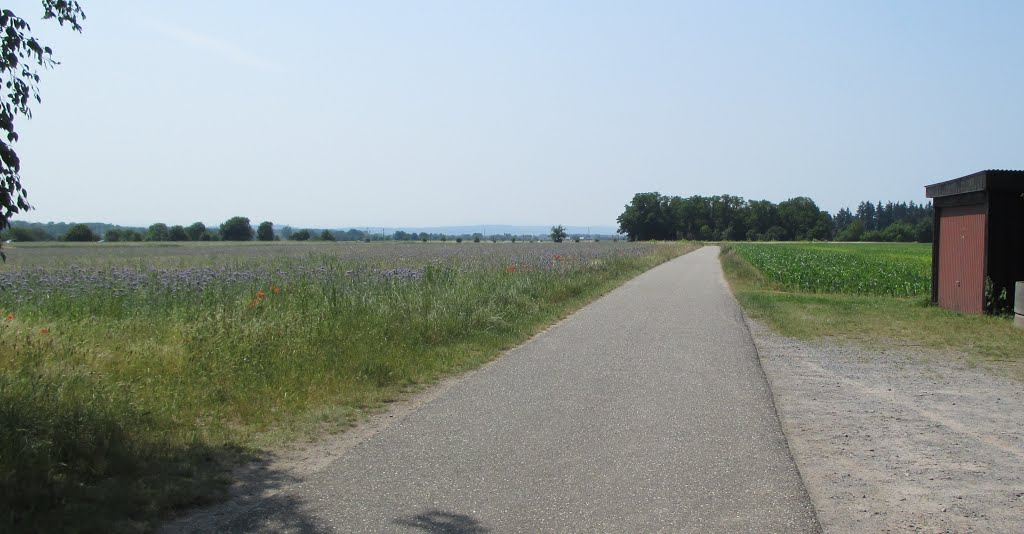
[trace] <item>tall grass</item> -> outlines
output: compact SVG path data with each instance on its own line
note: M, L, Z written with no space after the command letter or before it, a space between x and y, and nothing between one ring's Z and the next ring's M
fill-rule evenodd
M640 272L690 249L685 245L612 245L592 249L565 243L560 254L539 247L526 254L407 258L375 263L321 254L301 258L229 260L217 269L160 270L118 265L9 270L0 284L0 530L144 530L173 509L217 498L224 486L226 469L255 449L323 430L344 428L366 412L406 391L448 374L477 366L592 298Z

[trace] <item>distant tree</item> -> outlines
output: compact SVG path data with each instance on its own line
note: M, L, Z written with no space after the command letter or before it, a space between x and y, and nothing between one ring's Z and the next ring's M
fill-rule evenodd
M568 235L564 226L560 225L551 228L550 236L553 242L560 243L564 241Z
M103 239L108 242L115 242L122 241L124 237L124 232L116 227L111 229L107 230L103 236Z
M198 241L202 240L202 236L207 230L205 224L201 222L196 222L185 228L185 232L188 237L191 241Z
M833 235L837 236L855 220L852 213L849 209L844 207L845 208L840 209L833 218Z
M701 226L697 235L698 239L703 240L709 240L713 239L713 230L711 226L707 224Z
M30 242L39 241L49 241L53 240L53 236L43 228L33 227L10 226L6 233L6 239L10 239L14 241Z
M844 228L837 233L834 240L841 241L860 241L865 233L865 226L863 221L859 219L854 219Z
M190 241L189 237L183 226L179 225L174 225L169 228L168 235L168 241Z
M625 210L617 219L619 226L619 232L627 235L631 241L658 239L662 240L675 238L677 233L673 219L679 219L678 215L673 216L672 211L687 209L686 203L681 199L673 204L673 199L661 195L657 192L636 193L630 203L625 206Z
M252 240L254 236L254 232L247 217L236 216L229 219L220 226L220 234L222 239L226 241L248 241Z
M145 241L169 241L169 229L167 225L163 223L155 223L148 228L145 237Z
M780 226L774 226L766 230L766 231L763 235L763 240L768 241L781 241L789 239L786 229Z
M876 205L876 213L877 229L881 231L893 223L894 206L892 202L890 202L883 204L881 200Z
M335 237L329 230L325 229L321 232L320 237L320 239L324 241L336 241Z
M831 234L832 222L831 217L827 212L820 210L813 200L807 197L795 197L778 204L778 213L782 224L791 238L797 240L828 240Z
M3 9L0 18L0 72L6 91L0 101L0 230L7 229L11 216L30 208L27 198L27 192L21 183L20 160L13 146L19 137L15 130L15 120L18 116L31 117L30 101L41 102L38 86L40 79L39 70L53 67L59 63L52 56L52 49L31 35L31 27L25 20L7 9ZM42 0L43 20L52 19L62 26L66 23L72 30L80 32L82 28L79 22L87 17L75 0ZM0 249L0 259L5 260L6 256Z
M910 224L902 223L894 223L889 225L882 231L882 238L884 241L897 242L912 242L916 240L917 235L916 228Z
M281 229L280 234L282 238L287 240L291 238L291 236L294 231L292 227L286 225Z
M764 235L770 228L779 226L779 220L776 205L768 200L752 200L747 202L746 221L748 230L746 236L750 240L761 240L766 239Z
M132 229L124 229L112 228L104 234L103 239L109 242L137 242L142 241L143 237L141 233Z
M921 220L915 227L916 231L915 240L920 243L929 243L933 242L934 237L933 220L929 219Z
M868 242L879 242L884 241L884 237L882 232L877 230L867 230L862 236L861 240Z
M877 229L876 208L870 201L865 202L861 202L858 206L855 217L863 222L865 230L873 230Z
M307 228L302 230L296 231L290 234L288 238L289 240L302 241L308 241L311 237L311 233Z
M471 236L473 237L473 242L475 243L479 243L483 237L482 233L475 233Z
M265 221L260 223L256 231L256 236L259 241L273 241L274 237L273 227L273 223L269 221Z
M647 209L652 215L647 224L655 224L654 228L648 227L646 233L661 232L668 238L700 239L700 229L705 226L711 228L713 209L712 199L695 195L687 198L675 197L669 198L665 203L665 197L655 194L646 194L648 204ZM643 219L637 219L638 213L629 207L641 208L639 200L636 195L624 214L623 222L634 225L634 233L633 240L641 239L640 233L642 229ZM620 225L619 233L629 234L629 226ZM657 203L650 202L657 199Z
M76 224L71 226L67 232L63 237L62 241L77 242L86 242L97 241L98 239L94 232L85 224Z

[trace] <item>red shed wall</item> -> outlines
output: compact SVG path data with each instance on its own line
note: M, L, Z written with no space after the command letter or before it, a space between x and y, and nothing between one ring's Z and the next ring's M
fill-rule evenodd
M938 283L938 302L941 307L965 313L982 313L984 304L986 204L975 204L963 206L942 207L940 215Z

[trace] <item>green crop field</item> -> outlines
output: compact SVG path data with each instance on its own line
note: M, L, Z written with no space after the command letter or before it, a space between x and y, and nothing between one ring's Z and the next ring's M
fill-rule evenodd
M168 246L109 244L8 246L8 261L0 269L0 531L144 531L170 511L214 498L224 490L227 468L258 448L343 427L405 391L485 362L593 298L641 272L693 248L690 244L595 243L207 244Z
M736 243L730 245L737 253L762 273L768 282L786 290L820 293L835 293L908 297L928 294L931 286L931 245L884 243L871 244L795 243Z
M933 348L966 360L967 365L982 365L997 372L1024 380L1024 331L1014 328L1008 317L960 314L930 305L931 244L862 243L730 243L723 247L721 257L723 269L737 298L751 317L764 321L781 334L802 339L827 339L831 341L891 349L905 345Z

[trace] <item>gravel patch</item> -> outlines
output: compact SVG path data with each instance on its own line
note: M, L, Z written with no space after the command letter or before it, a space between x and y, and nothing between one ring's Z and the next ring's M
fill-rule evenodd
M869 350L831 341L805 342L773 334L767 326L748 319L764 370L769 380L785 434L825 532L1024 532L1024 383L967 365L961 355L897 345L883 350Z

